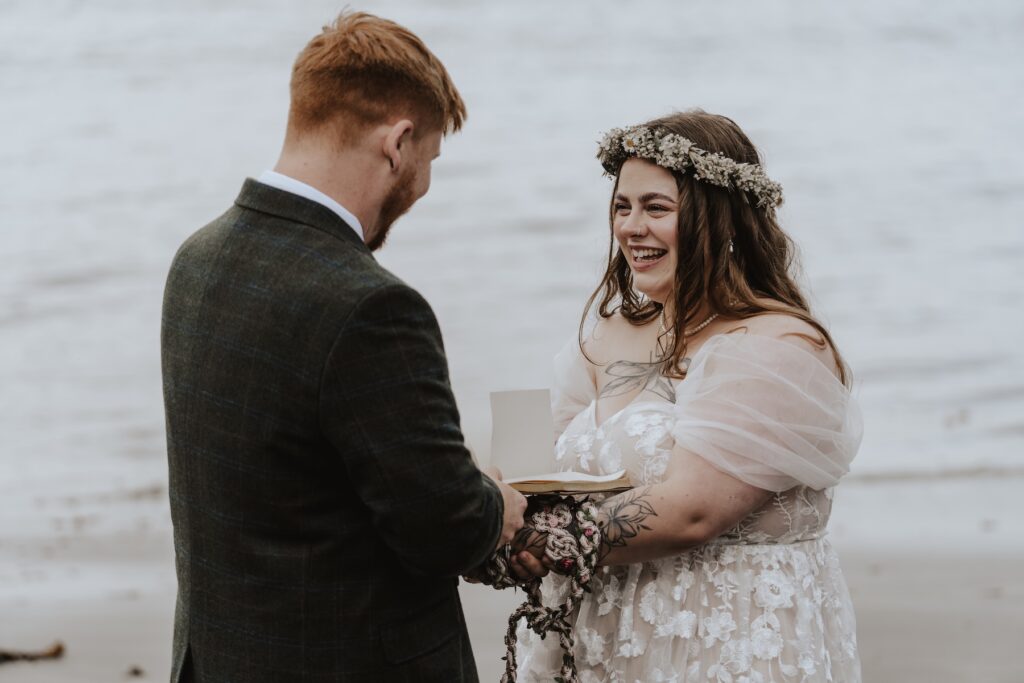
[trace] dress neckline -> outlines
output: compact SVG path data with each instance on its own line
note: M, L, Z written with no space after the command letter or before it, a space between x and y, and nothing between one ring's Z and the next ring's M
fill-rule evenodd
M767 340L776 344L782 344L799 351L813 359L816 363L824 365L821 360L808 350L786 341L770 336L747 332L742 333L732 332L719 332L707 338L690 360L689 370L698 365L698 359L717 345L735 338L739 340L745 340L756 337L760 340ZM644 392L640 392L629 402L597 424L597 402L599 398L597 387L592 385L594 396L590 402L591 422L595 429L599 429L618 415L638 402L637 400ZM688 378L689 373L681 379L675 381L669 380L676 390ZM661 402L648 399L642 402L653 403L657 404ZM670 402L665 401L669 405L674 405ZM839 383L838 378L834 380Z
M642 390L621 408L605 418L599 424L597 418L597 402L600 397L596 386L593 387L594 397L590 402L591 418L591 424L595 429L599 429L626 410L635 404L644 403L663 403L667 405L673 405L673 402L648 399L644 401L638 401L646 389ZM719 337L726 336L727 333L717 333L707 338L690 360L691 367L713 340ZM682 379L674 380L666 377L676 390L680 384L686 380L686 375Z
M675 404L664 400L646 399L642 401L638 400L641 395L643 395L643 390L639 394L621 408L605 418L605 419L598 423L596 414L598 397L591 400L589 407L592 427L596 430L602 429L608 423L630 408L646 404L650 404L658 406L671 406Z

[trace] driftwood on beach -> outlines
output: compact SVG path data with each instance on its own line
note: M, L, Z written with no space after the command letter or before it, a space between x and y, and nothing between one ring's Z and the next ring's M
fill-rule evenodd
M0 664L18 661L36 661L52 659L57 659L63 656L64 652L64 645L60 642L56 642L55 644L43 650L37 651L16 651L0 649Z

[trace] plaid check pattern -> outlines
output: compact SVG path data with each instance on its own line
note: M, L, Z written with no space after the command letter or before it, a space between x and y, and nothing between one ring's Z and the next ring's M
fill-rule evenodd
M356 233L329 209L303 198L247 179L233 208L185 240L172 262L165 291L161 337L171 507L179 588L175 619L172 681L256 682L269 681L476 681L476 672L457 591L457 575L483 562L497 542L503 510L499 491L476 469L464 444L438 324L424 298L378 264Z

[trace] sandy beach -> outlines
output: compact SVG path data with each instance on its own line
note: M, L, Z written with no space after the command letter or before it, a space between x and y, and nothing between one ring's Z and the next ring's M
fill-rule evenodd
M974 5L924 0L867 0L857 3L650 3L642 9L586 0L530 5L367 0L357 7L394 18L420 34L448 66L471 111L465 130L445 142L429 194L397 226L379 261L425 294L440 320L467 440L482 462L489 458L489 391L550 386L550 359L574 333L607 247L608 184L593 156L600 131L695 105L733 117L760 146L769 174L786 188L780 221L801 247L802 272L815 312L827 323L851 367L866 426L864 444L837 496L830 530L854 597L865 682L1024 682L1017 645L1024 630L1024 291L1024 94L1024 8L1013 0ZM0 649L37 650L60 640L67 648L61 661L0 664L2 682L105 683L127 680L167 680L175 584L168 502L159 353L160 303L166 268L182 240L228 207L244 179L274 165L285 123L289 69L296 52L340 7L331 0L310 0L297 6L272 0L166 3L153 0L0 0L0 219ZM517 597L467 586L462 593L483 681L497 681L503 624Z
M855 602L864 682L886 683L966 683L970 682L1017 683L1024 679L1024 671L1009 653L1014 652L1024 625L1024 556L983 556L967 561L960 557L887 554L843 553L841 557ZM473 585L462 588L466 601L475 606L469 616L481 681L498 681L503 670L504 644L494 634L518 600L502 594L497 601ZM919 574L923 564L933 568L925 578Z
M921 489L901 499L892 498L887 484L853 484L839 494L834 537L856 608L864 681L880 683L1019 683L1024 677L1016 650L1024 625L1024 553L1019 551L1024 505L1013 493L1024 483L1019 479L982 481L995 503L969 511L953 509L949 501L962 497L980 482L947 482L937 490ZM73 510L66 501L41 506L49 520L70 520L65 533L23 540L14 548L0 547L19 559L12 574L5 564L0 602L0 645L12 649L40 649L58 640L67 647L62 660L2 665L0 676L5 683L97 683L125 680L167 680L174 596L173 556L165 508L160 496L147 494L78 502ZM523 595L464 584L461 591L481 681L497 681L502 670L503 636L507 617ZM872 535L869 529L848 530L852 519L838 510L870 507L876 499L888 499L894 527L905 523L911 506L930 522L913 533L922 546L899 542L880 528L873 544L858 536ZM99 536L86 526L75 529L73 520L84 515L100 526L109 513L122 520L137 514L133 524ZM948 543L930 546L945 533Z
M864 680L882 683L1020 683L1023 673L1015 655L1024 623L1024 557L982 556L968 562L959 557L890 556L880 560L873 556L843 554L843 563L855 595ZM69 650L61 662L6 664L2 670L3 680L13 683L90 683L137 679L129 674L134 666L146 672L136 680L165 681L169 664L170 614L174 598L172 594L47 602L43 600L3 605L5 644L35 648L60 636ZM520 599L514 594L492 594L474 586L464 586L462 590L481 681L497 681L503 669L502 629L508 614ZM938 569L923 582L918 572L923 561Z

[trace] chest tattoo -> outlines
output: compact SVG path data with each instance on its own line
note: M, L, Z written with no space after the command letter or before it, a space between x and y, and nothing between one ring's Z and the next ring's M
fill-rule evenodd
M620 396L638 390L642 392L647 391L671 403L675 403L675 388L668 378L661 374L662 363L653 359L647 362L621 360L612 363L605 369L609 379L601 390L600 397L609 397ZM683 360L682 367L684 371L689 367L689 358Z

